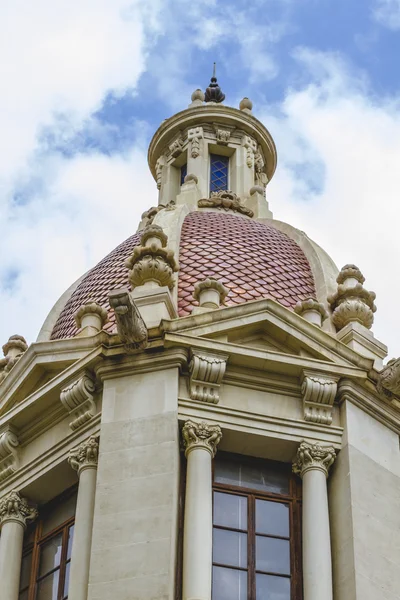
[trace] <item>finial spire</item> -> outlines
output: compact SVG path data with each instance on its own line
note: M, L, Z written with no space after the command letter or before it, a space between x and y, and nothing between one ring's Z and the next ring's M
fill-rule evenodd
M212 102L221 103L226 98L222 91L217 82L216 73L216 64L214 61L213 66L213 75L211 79L210 83L205 92L205 102Z

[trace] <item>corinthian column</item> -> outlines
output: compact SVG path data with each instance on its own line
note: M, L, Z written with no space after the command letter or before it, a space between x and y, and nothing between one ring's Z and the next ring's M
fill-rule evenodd
M184 529L183 570L183 600L211 600L212 553L212 460L222 436L221 428L217 425L210 425L204 422L194 422L189 420L184 425L182 433L187 461L187 470Z
M296 459L293 465L293 471L302 477L303 483L303 572L304 600L332 600L333 595L332 588L332 569L329 518L328 507L327 486L326 482L329 470L335 459L335 449L331 446L322 446L318 443L312 444L302 441L298 450Z
M69 463L78 473L79 483L71 561L71 567L69 587L69 597L74 600L86 600L88 591L89 572L94 510L99 444L99 436L92 436L79 446L70 452Z
M19 495L18 491L13 491L0 500L0 525L1 529L0 546L0 591L1 600L18 600L20 576L24 531L28 522L33 521L37 516L37 510L28 506L27 500Z

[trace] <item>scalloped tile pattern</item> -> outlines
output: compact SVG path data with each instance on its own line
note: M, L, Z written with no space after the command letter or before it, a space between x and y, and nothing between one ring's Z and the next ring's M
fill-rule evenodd
M190 314L194 306L198 305L193 296L194 284L210 276L220 280L230 290L225 302L226 305L233 305L263 298L272 298L288 308L293 307L297 301L316 296L314 281L310 266L306 257L300 247L284 233L269 225L224 212L219 212L192 212L185 218L181 234L179 263L180 269L178 292L179 314L185 316Z

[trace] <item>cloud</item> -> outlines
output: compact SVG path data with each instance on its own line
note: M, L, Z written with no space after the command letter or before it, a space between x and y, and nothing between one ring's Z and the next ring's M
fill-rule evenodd
M396 30L400 29L400 0L376 0L376 4L372 12L373 18L382 25L392 30Z
M400 353L398 335L400 319L395 303L400 294L400 282L394 273L399 255L398 226L400 219L399 191L400 187L400 97L377 98L371 92L365 75L357 72L337 55L301 50L295 56L308 81L289 91L282 105L266 109L261 116L277 142L279 162L277 171L268 191L269 199L275 218L288 222L303 230L326 250L340 267L347 263L356 263L366 277L365 287L376 292L378 310L373 328L377 338L390 346L391 353Z

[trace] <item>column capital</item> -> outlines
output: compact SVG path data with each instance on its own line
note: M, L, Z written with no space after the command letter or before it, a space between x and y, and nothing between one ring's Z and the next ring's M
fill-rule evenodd
M99 436L90 436L87 440L81 443L78 447L71 450L69 456L68 461L71 467L78 472L78 477L84 469L91 468L97 468L99 448Z
M18 491L12 490L9 494L0 500L0 528L7 522L16 522L20 524L25 528L28 523L36 519L38 515L37 509L29 506L27 500L23 497L21 497Z
M298 449L296 457L293 463L293 472L302 477L304 476L305 472L311 469L317 469L323 471L326 477L328 476L328 472L336 457L336 452L333 446L323 446L318 443L311 443L304 441L302 441Z
M203 421L199 422L189 420L185 422L182 430L182 434L185 450L186 457L193 449L199 448L209 451L212 457L214 457L216 453L217 447L222 437L222 432L220 426L209 424Z

